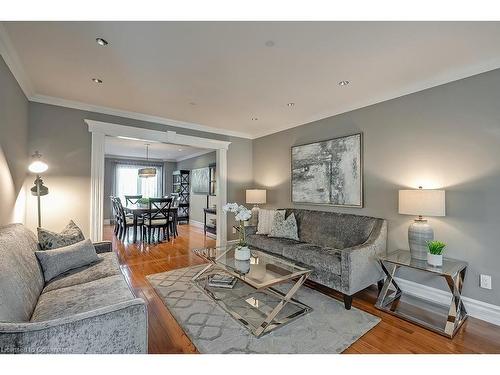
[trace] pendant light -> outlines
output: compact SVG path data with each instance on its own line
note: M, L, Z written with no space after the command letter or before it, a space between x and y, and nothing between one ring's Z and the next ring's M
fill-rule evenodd
M147 168L142 168L138 170L138 176L142 178L156 177L156 168L152 167L145 167ZM146 144L146 158L148 162L149 160L149 144Z

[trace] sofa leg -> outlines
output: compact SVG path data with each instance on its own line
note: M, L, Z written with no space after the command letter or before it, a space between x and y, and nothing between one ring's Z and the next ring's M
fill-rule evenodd
M378 293L379 296L380 294L380 293L382 290L385 280L383 279L381 281L380 279L377 283Z
M350 310L352 305L352 297L353 296L344 294L343 296L344 304L346 310Z

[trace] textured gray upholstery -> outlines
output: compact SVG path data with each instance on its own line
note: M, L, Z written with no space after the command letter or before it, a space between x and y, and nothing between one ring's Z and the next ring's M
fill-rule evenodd
M38 244L35 235L20 224L12 224L0 228L0 321L19 322L29 320L35 307L44 285L44 277L34 252L38 250Z
M79 284L85 283L99 279L115 275L119 275L120 271L116 255L113 252L107 253L99 254L100 261L90 265L70 270L64 273L47 283L42 292L46 292L57 289L68 287Z
M299 242L285 239L273 238L263 235L257 235L255 227L250 226L245 228L247 237L247 241L250 245L271 253L280 255L313 268L310 279L348 295L351 295L375 283L383 278L383 274L376 260L376 255L386 253L387 231L387 222L383 219L365 216L298 209L286 209L287 215L293 212L297 221L299 238Z
M20 224L0 227L0 353L147 353L147 312L144 300L134 297L119 269L117 260L108 243L98 245L99 261L87 267L70 270L44 285L42 273L35 255L38 245L34 234Z

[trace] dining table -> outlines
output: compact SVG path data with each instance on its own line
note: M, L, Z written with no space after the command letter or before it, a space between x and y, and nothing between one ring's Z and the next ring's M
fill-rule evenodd
M154 208L149 208L149 205L134 204L130 203L123 207L124 211L128 214L132 214L133 218L133 242L135 243L137 240L137 230L139 219L144 215L151 212L159 210ZM173 214L174 223L177 225L177 221L178 207L170 207L169 212Z

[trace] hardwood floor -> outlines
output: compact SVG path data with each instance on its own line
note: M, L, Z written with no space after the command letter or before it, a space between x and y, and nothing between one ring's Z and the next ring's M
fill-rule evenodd
M105 239L113 240L113 249L117 253L123 272L135 294L147 301L149 320L149 353L197 353L197 350L169 312L146 279L146 275L157 273L202 263L201 259L194 255L190 249L215 245L215 240L204 237L202 228L191 225L179 225L179 236L168 243L154 244L149 245L124 243L116 239L110 226L105 226ZM451 340L374 308L378 288L374 286L355 295L353 302L353 306L380 317L382 321L343 353L378 353L500 353L500 327L474 318L468 318L460 332ZM340 294L327 288L309 282L308 285L334 298L341 300Z

